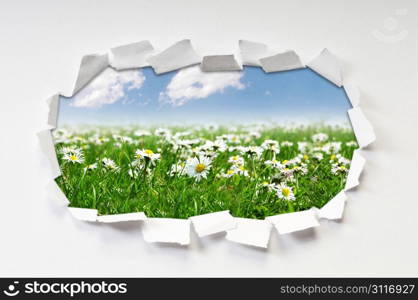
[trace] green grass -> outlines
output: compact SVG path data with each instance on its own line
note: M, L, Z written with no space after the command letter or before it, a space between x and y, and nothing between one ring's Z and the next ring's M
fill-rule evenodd
M336 195L345 185L346 173L331 173L333 154L318 150L328 142L341 142L341 148L338 153L350 160L356 147L345 144L356 139L350 129L320 125L290 129L280 127L259 129L260 137L240 140L240 146L260 146L264 140L289 141L295 144L290 147L280 146L280 153L275 156L278 161L291 160L301 153L298 149L297 142L308 141L310 146L301 154L308 155L307 174L296 173L290 182L285 180L280 170L267 166L264 162L273 158L273 151L266 151L258 158L240 154L237 150L230 152L217 152L218 156L213 161L207 177L199 181L186 175L169 176L172 165L184 160L185 156L193 156L193 154L185 154L186 150L179 149L175 150L165 139L155 135L140 137L134 135L136 128L97 128L71 132L56 130L54 133L58 158L63 173L56 181L69 200L72 207L95 208L101 215L144 211L150 217L187 218L191 216L224 210L229 210L233 216L260 219L271 215L308 209L314 206L320 208ZM136 170L132 165L136 150L145 148L160 153L161 157L154 166L146 159L141 159L147 170L143 167L134 178L127 173L131 169ZM186 130L193 133L185 139L200 138L214 141L217 136L230 133L228 128L221 127L216 130L174 127L170 129L173 134ZM235 175L230 178L218 177L232 167L227 158L239 154L245 158L245 166L249 176ZM284 183L292 189L296 199L292 201L279 198L275 191L262 186L262 182L275 183ZM63 159L62 148L72 146L82 149L84 157L83 163L74 163ZM108 171L100 161L105 157L112 159L119 166L119 171ZM327 142L313 143L310 136L319 132L326 133L329 137ZM116 134L131 138L133 142L121 142L111 134ZM238 128L234 135L248 135L244 128ZM85 171L86 165L97 163L97 169ZM323 159L318 161L311 156L319 152L323 154ZM95 141L96 135L108 140L100 144Z

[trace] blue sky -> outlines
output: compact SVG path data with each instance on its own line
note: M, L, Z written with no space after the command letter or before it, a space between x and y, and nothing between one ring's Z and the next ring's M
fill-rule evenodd
M118 72L109 68L99 76L73 98L61 98L59 117L59 125L96 124L123 125L136 123L141 124L202 123L212 122L223 123L242 123L264 121L273 121L281 123L311 123L322 122L334 124L349 124L346 110L351 107L344 91L309 69L304 69L266 74L259 67L246 67L243 72L202 73L197 66L157 76L151 68Z

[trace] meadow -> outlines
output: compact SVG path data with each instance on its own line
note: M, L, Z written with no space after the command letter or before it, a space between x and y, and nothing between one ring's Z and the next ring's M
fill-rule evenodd
M351 128L320 125L285 127L274 124L256 124L249 126L177 126L162 128L143 128L136 126L114 127L91 127L70 128L62 127L54 131L55 144L62 175L56 181L69 200L72 207L95 208L101 215L134 212L143 212L150 217L187 218L191 216L229 209L233 216L262 219L268 216L323 206L344 187L353 152L358 147Z

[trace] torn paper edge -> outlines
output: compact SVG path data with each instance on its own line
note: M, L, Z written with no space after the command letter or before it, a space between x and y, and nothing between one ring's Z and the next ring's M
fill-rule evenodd
M312 209L302 211L282 214L277 215L265 218L271 223L272 223L280 234L285 234L303 230L310 228L316 227L320 225L317 217L315 208L310 208Z
M352 106L355 107L359 106L360 102L360 92L357 86L353 83L349 82L350 83L344 83L344 85L343 87L348 98Z
M292 50L277 54L276 55L265 57L260 59L260 63L263 70L268 73L293 70L302 68L306 67L302 63L299 57L295 51Z
M326 48L321 51L322 52L306 65L311 69L317 73L330 81L339 87L343 86L343 82L342 69L341 64L337 57L333 54Z
M143 221L147 219L146 215L142 212L138 212L136 213L127 213L121 214L107 215L103 215L97 216L97 220L98 222L107 223L113 223L129 221Z
M242 63L243 65L252 66L256 66L260 67L261 66L260 61L261 58L269 56L269 51L267 45L261 43L245 40L239 40L239 46Z
M154 49L150 42L146 40L139 42L116 47L110 49L109 54L109 62L112 67L119 71L122 70L136 68L141 68L149 66L147 60L154 51Z
M187 219L156 218L149 218L144 221L142 229L143 236L145 241L152 243L158 242L159 243L176 243L182 245L188 245L190 242L190 227L191 221Z
M345 203L347 199L347 194L346 196L345 190L339 192L336 196L327 203L320 209L317 210L317 217L320 219L337 220L342 219L345 206Z
M236 222L236 228L227 231L226 238L227 240L246 245L263 248L267 248L269 243L272 225L266 220L251 219L245 218L234 218Z
M199 237L203 237L209 235L225 231L233 229L236 227L236 222L233 216L227 210L225 211L216 212L197 216L190 217L189 220L191 220L195 230Z
M56 128L57 124L58 115L59 107L59 94L55 94L46 100L48 107L48 115L47 124L48 124L50 128Z
M233 54L229 55L218 55L204 56L201 65L201 70L204 72L212 72L235 71L242 71L242 67Z
M148 62L154 70L156 74L161 74L173 71L182 68L198 64L200 63L202 58L197 53L194 49L192 45L190 40L186 39L176 43L170 47L160 53L155 55L148 58Z
M78 208L74 207L68 207L69 210L72 215L77 219L84 221L94 222L97 220L97 216L98 212L96 209Z
M86 85L94 78L109 66L109 58L108 54L91 54L83 57L80 65L78 75L71 95L65 95L71 97L79 91Z
M135 213L116 214L112 215L98 215L98 209L79 208L73 207L68 207L69 210L73 217L79 220L92 222L107 223L127 222L130 221L143 221L148 220L146 216L143 212Z
M372 143L375 139L373 128L359 107L360 95L356 86L348 83L343 86L353 108L348 111L349 117L360 148L354 152L345 188L320 209L314 208L299 212L284 214L268 217L264 220L240 218L235 218L226 211L216 212L198 216L193 216L188 219L148 218L143 212L114 215L108 215L98 216L98 211L94 209L67 207L76 219L92 222L109 223L131 221L140 221L144 223L143 229L144 239L148 242L176 243L184 245L190 244L190 224L192 224L199 237L226 231L226 239L235 242L252 246L267 248L272 226L276 228L280 234L290 233L319 226L318 219L336 220L342 217L347 196L345 192L359 184L359 177L365 165L365 160L361 153L361 149ZM120 69L138 64L151 65L157 74L168 72L201 63L201 59L192 46L190 40L182 40L158 54L147 58L146 51L151 51L148 40L141 42L113 48L108 55L88 55L83 57L74 89L72 96L99 74L109 65L109 55L112 61L111 66ZM238 66L249 65L262 67L267 71L275 70L281 71L280 67L275 66L283 53L271 55L271 51L264 44L247 41L239 41L241 58L231 55L207 56L212 58L206 61L206 68L230 70L232 57ZM49 111L46 125L49 129L38 133L41 150L48 159L53 179L61 175L52 137L52 131L57 125L59 102L59 93L47 99ZM325 48L308 66L320 75L326 78L338 86L342 86L342 73L341 66L336 57ZM69 201L63 193L59 198L68 205ZM226 66L219 65L220 57L226 61ZM53 180L54 189L59 189L58 185ZM293 53L297 56L296 52L290 50L284 53ZM147 50L142 53L140 49Z
M48 162L50 169L52 173L52 179L54 179L60 176L61 172L55 150L52 134L51 130L44 130L42 131L37 133L40 149L43 155L44 155Z
M364 168L366 161L366 160L361 154L360 150L358 149L354 151L350 166L349 172L347 176L346 183L344 190L345 191L349 190L359 185L359 179L362 172Z
M369 121L365 116L363 112L359 106L357 106L348 110L348 114L352 125L353 130L360 148L364 148L374 142L376 138L373 127Z

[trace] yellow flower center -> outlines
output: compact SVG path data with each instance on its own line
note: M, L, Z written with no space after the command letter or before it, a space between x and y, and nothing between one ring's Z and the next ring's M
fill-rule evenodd
M78 159L76 155L70 155L70 157L69 157L71 161L74 161L78 160Z
M330 159L333 160L337 159L336 158L336 155L332 154L334 155L331 155Z
M278 160L274 159L273 161L272 159L272 163L276 164L277 162L278 164Z
M235 173L234 172L233 170L228 170L227 173L227 175L231 175Z
M155 153L151 150L148 149L144 151L146 154L151 155Z
M282 194L286 197L288 197L290 194L290 189L288 188L283 188L282 190Z
M243 166L239 166L239 168L241 171L245 171L245 168Z
M288 160L285 160L281 163L286 164L288 163Z
M308 160L309 158L309 156L305 154L303 157L304 160Z
M195 166L195 171L199 173L203 172L205 170L206 166L204 164L200 163Z

